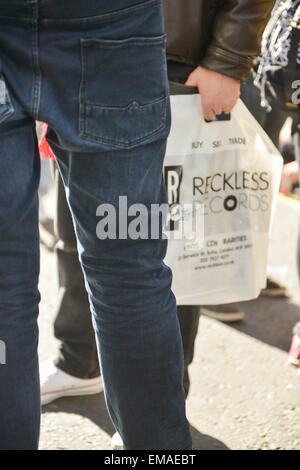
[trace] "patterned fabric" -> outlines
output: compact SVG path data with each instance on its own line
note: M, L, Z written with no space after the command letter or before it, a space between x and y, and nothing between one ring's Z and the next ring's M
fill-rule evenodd
M271 96L280 100L282 104L299 113L299 103L295 96L300 95L296 90L296 81L300 79L300 0L281 0L276 3L270 20L265 30L262 41L261 55L255 60L256 75L255 73L255 85L261 89L261 105L269 111L272 109L267 98Z

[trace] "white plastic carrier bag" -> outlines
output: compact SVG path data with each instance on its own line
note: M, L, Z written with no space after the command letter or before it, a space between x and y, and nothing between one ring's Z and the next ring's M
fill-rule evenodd
M166 230L169 240L166 262L173 270L173 290L176 296L178 305L196 305L219 304L254 299L266 285L266 276L269 232L280 183L282 167L282 156L240 99L230 115L222 115L221 120L206 123L203 118L200 94L171 96L172 125L167 147L164 170L164 174L170 210Z

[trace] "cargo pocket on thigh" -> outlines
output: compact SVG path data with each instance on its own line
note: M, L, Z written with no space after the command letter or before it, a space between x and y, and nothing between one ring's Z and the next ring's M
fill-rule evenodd
M165 53L165 36L151 38L133 38L121 40L81 39L81 48L82 72L79 102L79 131L82 138L93 142L97 142L109 147L129 149L146 142L165 129L168 100L168 90Z

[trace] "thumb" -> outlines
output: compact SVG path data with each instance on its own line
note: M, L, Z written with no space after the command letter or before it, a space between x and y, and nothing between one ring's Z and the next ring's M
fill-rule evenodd
M189 86L193 86L197 87L198 85L196 80L193 75L194 74L190 74L186 82L185 81L185 85Z

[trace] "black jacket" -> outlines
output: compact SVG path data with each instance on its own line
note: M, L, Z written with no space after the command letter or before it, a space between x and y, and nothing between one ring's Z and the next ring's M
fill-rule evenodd
M261 37L275 2L275 0L163 0L165 15L165 21L167 36L167 47L168 59L195 65L201 65L207 68L240 80L245 81L252 65L253 60L260 52Z

